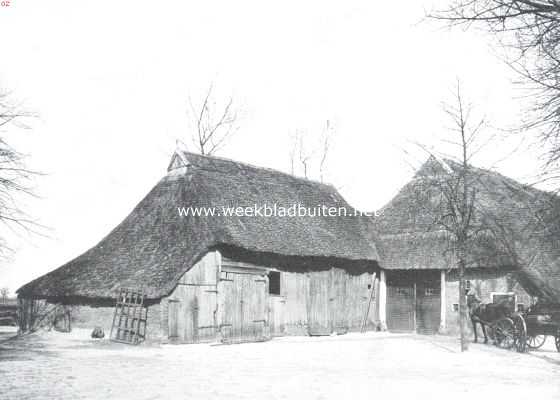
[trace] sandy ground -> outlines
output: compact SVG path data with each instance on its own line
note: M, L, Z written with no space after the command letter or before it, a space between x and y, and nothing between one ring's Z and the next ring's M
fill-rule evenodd
M0 328L0 399L317 399L475 399L560 399L560 356L549 337L544 349L527 354L520 354L480 344L472 345L468 353L459 354L457 340L451 337L380 333L352 334L335 337L292 337L275 339L269 342L235 345L144 345L136 347L113 343L107 340L94 341L89 338L89 331L75 330L69 334L46 332L17 339L5 339L13 334L13 328Z

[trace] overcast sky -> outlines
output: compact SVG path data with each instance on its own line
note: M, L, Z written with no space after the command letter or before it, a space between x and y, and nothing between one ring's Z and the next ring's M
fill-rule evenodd
M494 125L503 129L521 116L520 91L512 82L515 76L496 54L491 39L481 32L450 31L422 19L431 2L313 1L254 2L242 1L51 1L11 0L11 7L0 8L0 85L40 115L32 130L3 133L19 150L29 154L29 166L47 174L35 182L40 199L28 201L27 211L50 229L49 237L9 238L17 253L0 267L0 285L15 289L29 280L57 267L91 247L121 221L164 174L178 137L188 143L190 125L186 114L188 97L199 103L209 85L214 84L218 98L232 96L243 110L239 133L219 155L289 172L291 136L298 130L317 137L329 119L335 132L326 175L352 205L363 210L380 209L412 175L410 165L425 157L411 142L444 149L441 140L449 125L441 109L441 102L448 99L458 76L466 94ZM477 156L477 165L490 166L516 179L527 180L535 173L535 155L526 149L497 164L518 142L514 140L494 142Z

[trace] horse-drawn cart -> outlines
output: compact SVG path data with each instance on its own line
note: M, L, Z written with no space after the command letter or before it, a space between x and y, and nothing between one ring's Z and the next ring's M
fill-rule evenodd
M556 348L560 353L560 304L538 303L521 313L515 312L503 302L497 303L483 303L474 295L468 296L469 315L472 322L475 343L478 339L477 330L477 324L480 324L484 335L484 342L488 343L488 335L497 346L508 349L514 349L521 352L541 347L545 342L547 336L554 336Z
M469 313L473 328L474 337L474 341L478 342L477 325L480 325L484 336L484 343L488 342L489 335L495 345L507 349L514 349L520 352L524 352L527 347L527 328L524 317L519 313L512 312L509 306L503 302L495 303L482 303L475 294L470 294L467 299L469 309Z
M547 335L554 337L556 348L560 353L560 304L538 303L529 308L523 315L527 329L526 341L528 349L536 349L541 347L545 343Z
M491 331L491 335L496 346L521 352L525 352L527 345L527 329L525 320L521 314L517 313L513 313L508 317L504 317L493 323L487 325Z

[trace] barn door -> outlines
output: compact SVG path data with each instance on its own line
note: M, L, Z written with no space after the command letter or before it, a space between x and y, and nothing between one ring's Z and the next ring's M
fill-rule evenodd
M439 271L426 271L418 275L416 286L416 329L418 333L429 334L436 334L439 328L441 312L441 284Z
M267 305L268 301L266 276L247 273L227 272L222 272L222 277L220 281L220 300L222 320L220 326L222 334L223 340L229 342L238 342L262 340L268 337L268 332Z
M185 322L183 336L183 341L187 343L198 343L213 340L215 337L215 324L216 292L215 287L206 285L197 286L193 285L185 287L184 297L185 301L183 306L184 322Z
M266 276L253 276L253 279L250 281L249 290L246 297L250 299L249 304L251 304L250 311L248 318L248 326L250 327L249 336L248 334L249 340L262 340L269 336L268 330L268 303L268 293L267 280Z
M168 335L169 339L173 340L177 340L179 338L178 327L179 304L179 300L172 300L174 299L168 301Z
M269 296L269 318L270 332L272 336L282 336L285 332L285 317L286 299L282 296Z
M335 332L338 334L343 334L348 332L349 328L349 316L346 307L346 291L347 275L345 271L334 267L331 271L330 293L329 300L329 310L331 325L331 332Z
M414 275L408 271L404 272L399 272L393 271L387 274L387 326L390 331L413 331L415 327L415 290Z
M331 335L332 329L330 315L330 309L329 305L330 301L330 295L331 274L329 269L328 271L312 272L310 273L309 282L309 291L307 304L308 316L308 331L309 335Z
M346 273L343 269L332 268L331 270L310 273L308 304L308 333L311 335L329 335L334 332L341 334L348 332L348 313L346 309L346 286L347 278Z

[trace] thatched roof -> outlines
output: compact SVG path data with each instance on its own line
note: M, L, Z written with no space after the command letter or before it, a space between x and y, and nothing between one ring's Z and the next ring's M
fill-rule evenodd
M38 297L66 297L105 298L114 296L118 287L143 287L150 298L158 298L168 294L176 285L180 277L211 249L223 246L249 252L300 258L328 258L332 260L361 260L375 267L378 256L374 242L371 219L363 217L283 217L216 216L212 217L179 216L178 207L215 207L220 210L222 206L276 205L286 207L297 204L307 207L324 206L331 207L345 207L350 211L354 211L332 186L295 177L275 170L260 168L224 159L176 151L167 174L117 227L95 246L67 264L27 284L18 290L19 295Z
M516 271L519 279L530 293L544 297L554 297L560 295L560 201L555 195L529 187L493 171L470 167L470 183L476 192L475 223L481 226L490 226L491 233L481 232L471 250L467 268L490 268ZM382 259L381 267L389 269L451 269L457 267L448 233L434 222L442 212L438 189L426 190L426 180L437 174L457 175L463 167L451 160L439 160L431 157L414 176L380 212L375 221L380 241L379 246Z

